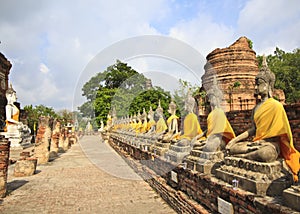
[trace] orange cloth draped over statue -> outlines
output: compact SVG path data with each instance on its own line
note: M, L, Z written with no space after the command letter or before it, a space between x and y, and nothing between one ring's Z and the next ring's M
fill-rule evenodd
M232 139L235 137L235 134L224 112L221 108L215 108L214 110L209 113L207 120L207 137L208 137L213 134L220 134L224 137L222 139L224 140L226 144Z
M149 131L150 130L152 126L156 125L155 119L154 121L153 119L151 120L147 123L147 131Z
M144 121L141 126L140 129L140 133L145 133L147 130L148 124L147 126L147 121Z
M13 116L12 114L12 119L16 121L19 121L19 113L21 112L17 111ZM13 125L15 123L12 123L6 120L6 122L5 120L6 124L4 128L4 131L7 132L7 128L9 125Z
M191 140L198 135L203 133L203 132L201 128L196 114L192 113L189 113L185 118L184 120L183 135L179 136L179 139L186 139Z
M157 121L156 126L156 133L161 133L166 131L168 127L167 126L165 120L162 118L161 118Z
M279 137L280 141L280 156L284 158L287 164L291 170L293 174L295 182L299 180L297 175L300 168L299 160L300 156L299 152L294 148L292 134L288 119L285 111L283 105L279 102L272 98L267 99L256 111L254 115L254 120L256 127L256 135L253 141L261 140L274 137Z

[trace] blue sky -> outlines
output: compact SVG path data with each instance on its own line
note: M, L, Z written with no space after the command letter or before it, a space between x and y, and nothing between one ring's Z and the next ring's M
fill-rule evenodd
M141 37L145 35L155 35L173 38L195 49L205 58L207 54L217 48L227 47L237 40L240 36L246 36L253 41L253 49L258 54L270 54L278 47L288 52L300 47L300 7L297 0L275 0L271 2L266 0L225 0L221 1L183 0L131 0L127 1L113 0L109 1L99 0L62 0L58 1L36 0L0 0L0 51L12 62L13 66L9 78L17 92L21 106L32 104L37 105L41 104L52 107L58 110L64 108L77 110L73 99L80 97L81 80L89 79L92 74L85 71L91 61L100 53L117 43L133 37ZM180 62L176 64L174 60L156 59L140 57L127 62L140 72L163 72L175 78L181 78L193 82L194 78L183 67L179 68ZM203 71L198 71L200 76Z

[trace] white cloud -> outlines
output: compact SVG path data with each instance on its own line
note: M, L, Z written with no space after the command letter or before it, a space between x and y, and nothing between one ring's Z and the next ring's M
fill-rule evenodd
M169 34L172 37L182 40L186 42L197 49L204 57L210 52L216 48L221 47L228 46L234 39L233 35L235 30L230 27L220 24L213 22L209 14L198 14L198 16L193 19L187 21L183 21L179 22L176 26L172 27Z
M46 74L49 72L49 68L43 63L40 63L39 69L40 67L40 72Z
M296 48L299 48L300 44L300 12L299 1L295 0L286 1L284 0L276 0L271 3L267 1L255 0L250 0L241 11L238 22L238 27L237 31L246 35L254 42L254 48L258 54L270 54L278 47L286 51L291 51Z
M237 5L245 5L241 10L238 19L230 17L223 22L219 19L227 19L230 14L227 10L233 8L230 1L223 12L211 1L200 1L206 7L200 10L196 7L184 5L181 1L170 1L164 0L142 1L138 0L122 1L114 0L110 1L86 0L62 1L56 2L43 0L39 1L31 0L4 0L0 8L0 50L13 64L9 78L17 87L19 100L23 106L30 104L46 104L55 108L72 105L73 93L79 76L91 59L104 49L121 40L137 36L153 34L157 35L162 34L159 29L170 36L183 41L195 48L205 57L210 52L217 48L227 47L240 37L245 35L253 41L255 51L260 54L272 51L277 46L288 51L300 46L300 12L297 0L275 0L271 2L258 0L252 0L244 4L244 1L238 1ZM33 81L33 75L38 81ZM81 97L81 93L74 95ZM168 67L161 65L162 69Z

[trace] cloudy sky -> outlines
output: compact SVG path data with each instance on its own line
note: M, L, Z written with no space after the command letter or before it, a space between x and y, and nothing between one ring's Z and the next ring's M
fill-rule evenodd
M203 59L214 49L227 47L237 40L240 36L246 36L253 41L253 48L257 54L271 54L278 47L286 51L290 51L300 47L300 8L298 0L236 0L132 0L58 0L0 0L0 50L13 64L9 78L17 92L18 99L22 107L29 104L36 105L42 104L57 109L74 109L74 99L80 97L82 84L97 72L102 71L117 59L127 62L140 72L150 73L154 76L163 71L160 80L167 80L181 78L193 82L195 78L187 64L181 62L186 60L171 54L183 50L182 55L190 55L194 48ZM174 48L162 53L159 48L166 38L176 43L170 42ZM88 69L95 58L103 62L97 67L98 71ZM162 36L157 43L153 43L147 35ZM139 49L138 53L128 51L128 49ZM146 49L157 44L154 50ZM201 76L203 70L196 74Z

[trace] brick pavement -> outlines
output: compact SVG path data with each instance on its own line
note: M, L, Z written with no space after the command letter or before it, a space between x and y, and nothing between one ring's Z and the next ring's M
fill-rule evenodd
M175 213L146 182L141 179L107 144L101 142L99 136L85 136L80 140L80 144L76 144L67 152L62 154L55 160L46 164L37 167L37 174L27 177L13 177L12 173L13 169L13 165L9 167L8 186L8 195L4 199L0 201L0 213L5 213L9 214L18 213L156 213Z

